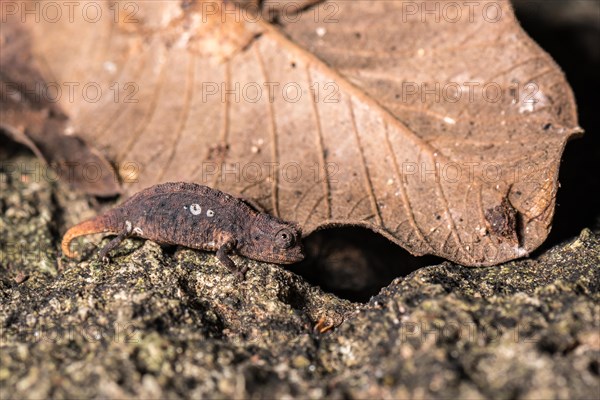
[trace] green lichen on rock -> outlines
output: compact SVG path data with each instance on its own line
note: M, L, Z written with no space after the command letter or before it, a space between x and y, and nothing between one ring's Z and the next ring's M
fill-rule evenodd
M354 304L326 293L279 266L234 257L235 263L248 265L247 280L240 282L210 254L186 249L166 250L151 241L127 240L105 265L89 250L81 262L59 258L61 219L69 223L93 213L80 198L44 181L33 181L25 175L3 175L1 196L0 337L0 398L94 397L193 398L305 397L396 398L597 398L599 392L600 322L600 238L586 229L577 239L549 250L537 257L488 268L466 268L448 263L423 268L403 278L398 278L366 304ZM315 333L314 327L321 320L338 326L324 334Z

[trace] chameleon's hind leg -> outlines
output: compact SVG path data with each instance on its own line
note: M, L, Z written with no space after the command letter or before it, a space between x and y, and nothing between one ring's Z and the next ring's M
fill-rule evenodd
M236 274L241 280L245 279L245 274L247 270L247 265L242 268L238 268L228 255L234 249L237 244L235 240L230 240L221 246L217 251L216 255L219 260L221 264L228 268L231 272Z
M132 225L130 221L126 221L126 225L124 229L114 238L105 246L100 250L99 255L100 259L104 262L109 262L108 253L120 245L123 240L128 237L132 235Z

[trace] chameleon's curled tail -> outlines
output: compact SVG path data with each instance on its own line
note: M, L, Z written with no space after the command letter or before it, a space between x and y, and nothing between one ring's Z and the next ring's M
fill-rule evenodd
M73 258L77 256L77 253L70 250L71 243L76 237L92 234L114 232L108 223L106 216L102 215L82 222L72 227L64 234L61 245L63 254L69 258Z

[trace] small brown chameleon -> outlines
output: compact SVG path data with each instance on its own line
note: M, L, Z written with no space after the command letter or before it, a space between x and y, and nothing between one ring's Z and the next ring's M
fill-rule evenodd
M64 255L72 258L77 255L69 249L73 239L80 236L96 233L107 233L118 234L98 254L103 259L127 237L132 236L148 239L164 244L179 245L195 249L214 251L221 263L232 271L243 277L247 269L238 269L229 257L229 253L236 253L254 260L284 264L299 262L304 258L301 240L301 232L298 226L252 208L244 201L222 192L202 185L182 182L173 182L152 186L136 194L122 204L104 214L83 222L69 229L65 234L62 241L62 250Z

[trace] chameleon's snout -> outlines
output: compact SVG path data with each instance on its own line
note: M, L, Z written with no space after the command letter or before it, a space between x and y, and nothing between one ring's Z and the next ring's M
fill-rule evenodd
M287 262L284 262L290 264L299 262L303 261L305 257L303 249L303 246L299 245L301 246L297 246L291 254L287 253Z

